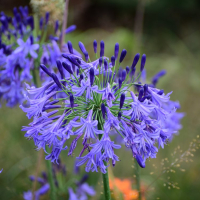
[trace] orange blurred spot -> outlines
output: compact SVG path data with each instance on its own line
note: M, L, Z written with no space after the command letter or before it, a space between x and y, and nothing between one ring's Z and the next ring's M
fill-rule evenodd
M132 184L130 180L128 179L121 180L117 178L114 178L112 181L110 178L109 183L111 191L112 190L116 189L120 191L123 195L124 196L124 200L137 200L137 199L139 195L138 196L138 192L137 190L133 190L131 186Z

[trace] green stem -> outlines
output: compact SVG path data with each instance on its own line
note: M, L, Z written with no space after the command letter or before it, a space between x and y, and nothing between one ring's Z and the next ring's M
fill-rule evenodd
M111 200L111 196L110 191L109 182L108 171L107 169L105 174L102 173L102 174L104 189L105 200ZM97 119L98 121L98 129L101 130L102 130L102 127L100 123L99 119ZM102 135L99 135L99 139L101 139ZM107 166L107 164L108 163L104 162L104 165Z
M58 199L56 197L56 190L54 182L53 173L52 164L50 160L46 160L46 164L48 172L48 178L50 185L50 200L54 200Z
M138 195L138 200L141 200L141 196L140 183L140 167L136 160L134 161L135 165L135 169L136 181L136 186L138 191L139 197Z
M107 170L106 174L103 174L102 172L103 181L104 189L105 199L107 200L111 200L111 196L110 192L109 183L108 171ZM105 161L104 163L105 167L107 164Z
M38 87L36 73L35 69L36 71L35 67L32 71L33 81L35 85L35 87Z

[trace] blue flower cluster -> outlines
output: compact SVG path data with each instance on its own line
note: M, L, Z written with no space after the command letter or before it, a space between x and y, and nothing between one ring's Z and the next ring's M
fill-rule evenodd
M41 69L50 77L51 81L39 88L26 86L29 94L26 98L30 106L28 108L21 106L22 110L27 113L28 118L33 120L28 127L23 127L22 131L26 131L25 138L33 139L38 150L42 148L47 154L47 147L51 148L51 152L45 158L53 162L58 160L60 153L68 148L67 144L69 137L75 137L70 146L68 154L71 156L81 137L83 148L78 157L77 167L85 164L86 171L98 171L99 168L102 173L106 173L107 164L111 159L113 167L119 158L115 153L115 149L120 149L121 140L132 152L133 156L141 167L145 168L145 161L150 158L155 158L159 148L164 146L178 131L181 127L180 120L183 116L175 111L179 108L179 104L170 100L171 93L165 94L163 90L156 88L157 80L163 75L163 71L155 76L151 84L142 84L139 79L146 63L146 55L142 54L139 73L136 76L136 67L140 58L140 54L136 54L130 67L119 70L127 52L124 48L119 56L119 45L117 42L114 48L114 54L110 59L104 55L104 49L105 45L102 40L100 43L100 57L94 61L91 61L88 53L82 42L79 42L79 46L85 58L85 62L81 57L74 54L74 50L71 42L68 42L69 53L63 55L64 61L57 60L57 67L60 74L51 73L45 65L41 64ZM120 144L116 144L109 136L113 135L121 137ZM97 43L95 39L93 46L97 58Z
M48 25L49 21L49 15L48 11L45 15L45 19L41 18L40 20L28 14L28 7L13 8L13 17L9 17L3 12L0 13L0 82L0 98L7 103L7 106L12 107L19 103L20 105L24 100L24 94L25 92L23 84L24 81L29 82L32 86L32 84L36 84L36 70L38 70L38 63L42 62L51 67L50 71L51 70L55 69L56 59L61 58L61 52L69 52L65 45L60 51L60 49L57 43L61 37L61 32L59 29L59 23L57 20L55 23L55 27L52 35L47 38L47 31L50 32L51 30ZM73 25L67 29L66 28L65 34L69 33L74 30L77 26ZM44 81L45 77L42 72L40 75L41 80Z
M60 183L56 178L56 174L61 174L62 176L66 176L66 166L61 164L60 159L59 161L60 165L53 165L53 171L52 169L53 174L54 180L53 180L56 187L57 187L58 193L61 191L63 192L63 190L68 193L69 199L70 200L84 200L88 199L88 196L94 196L96 193L93 187L89 186L86 182L88 178L88 174L83 175L81 179L78 182L77 180L73 178L73 182L72 179L71 179L63 183L60 179ZM35 196L34 200L39 200L41 196L45 195L49 192L50 188L49 180L47 175L46 172L42 172L42 177L38 177L32 176L29 177L31 181L36 181L40 184L40 188L34 192L34 196ZM26 200L33 200L33 192L29 190L23 193L23 199ZM68 191L66 191L65 184L69 185ZM75 194L73 189L77 189Z

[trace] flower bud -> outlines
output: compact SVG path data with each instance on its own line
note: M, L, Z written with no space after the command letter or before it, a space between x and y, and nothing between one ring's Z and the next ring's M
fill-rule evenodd
M27 18L27 22L29 26L30 25L32 31L34 28L34 20L32 16L31 16Z
M111 58L111 62L113 67L115 66L115 56L112 56Z
M122 108L125 100L125 95L126 94L122 93L120 99L120 110Z
M40 68L48 75L51 77L52 77L52 74L49 70L44 64L40 64Z
M88 53L83 43L81 42L79 42L79 47L83 54L84 54L86 61L88 61L89 57Z
M152 84L155 86L160 78L161 77L165 75L166 74L166 70L162 70L156 74L152 79Z
M159 90L161 91L157 92L158 95L162 95L164 92L164 90Z
M91 87L93 85L94 81L94 68L90 68L90 81Z
M144 89L142 87L139 92L138 99L141 100L144 93Z
M70 104L72 109L74 106L74 97L71 93L70 95L70 99L69 97L70 101Z
M54 32L56 34L58 30L59 26L59 21L57 20L56 19Z
M116 42L114 51L115 59L116 60L117 60L119 51L119 43L117 43Z
M126 69L126 73L129 74L130 69L127 65Z
M103 60L100 56L99 61L99 65L101 68Z
M13 11L14 16L16 16L18 12L18 11L16 7L15 8L14 6Z
M28 6L26 6L24 7L24 11L26 15L27 17L29 13L28 9Z
M64 79L64 77L63 68L61 63L58 59L56 62L57 63L57 67L61 76L62 79Z
M102 103L101 105L101 109L103 118L104 120L105 118L106 109L105 104Z
M148 91L148 85L146 83L144 86L144 93L145 95Z
M120 56L119 62L121 63L124 59L127 53L128 52L124 49L123 49Z
M79 67L80 63L79 64L80 61L76 59L75 58L74 56L70 56L67 54L62 54L63 57L67 59L73 64Z
M85 51L84 54L86 62L89 60L89 56L87 51Z
M43 17L41 17L39 23L40 30L42 30L43 24Z
M83 54L85 53L83 52L87 52L86 51L85 47L83 43L79 41L78 45L79 43L79 47Z
M145 163L142 157L138 154L137 154L135 158L136 158L137 161L141 168L145 168Z
M118 114L118 120L121 120L122 113L121 110Z
M104 55L104 51L105 45L103 39L100 43L100 57L103 57Z
M124 68L122 71L122 83L126 78L126 70Z
M134 75L135 71L135 67L137 64L139 60L140 56L140 55L141 54L137 53L134 58L131 68L132 73L131 71L132 75ZM133 74L133 72L134 72L134 73Z
M47 25L49 21L49 19L50 13L48 12L46 12L45 17L45 25Z
M31 46L34 42L34 39L32 35L31 34L30 38Z
M73 72L71 68L66 62L62 62L63 67L71 74L73 74Z
M52 77L54 81L61 90L62 88L61 84L58 78L55 73L52 73L51 77Z
M72 32L76 29L76 25L72 25L70 26L65 30L65 34L67 34Z
M16 19L19 24L21 21L21 17L19 13L16 14Z
M104 59L104 63L105 71L109 70L108 69L108 63L106 59Z
M96 54L97 52L97 41L95 39L93 42L94 53Z
M81 185L87 181L88 179L88 174L85 174L82 178L78 183Z
M141 64L140 71L142 72L144 68L146 61L146 56L147 55L143 54L141 60Z
M67 43L69 52L72 54L73 54L73 47L71 41L68 41Z
M83 74L80 74L79 82L81 82L82 81L84 77L83 78Z
M122 84L122 79L120 77L118 81L119 83L119 90L121 88Z

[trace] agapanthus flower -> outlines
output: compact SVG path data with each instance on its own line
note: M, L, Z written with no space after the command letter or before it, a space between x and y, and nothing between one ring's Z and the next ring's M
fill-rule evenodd
M20 37L17 41L17 42L19 46L20 47L17 47L13 53L16 54L20 52L23 52L24 56L27 56L29 53L33 58L37 58L38 56L36 52L35 51L39 49L39 44L31 44L31 40L29 37L25 43Z
M61 190L63 194L63 190L62 184L67 184L70 182L72 183L73 189L70 186L67 191L66 189L64 192L70 197L67 199L76 200L87 200L89 195L90 196L94 196L96 193L93 187L91 186L86 182L88 178L88 174L83 175L80 180L72 179L66 180L66 183L65 183L63 179L57 179L57 175L59 174L65 177L66 177L66 167L63 163L62 165L60 158L59 161L59 165L54 164L52 165L53 181L58 192ZM43 196L49 192L49 190L51 190L48 177L46 173L47 172L42 172L40 177L36 177L32 175L28 178L32 181L37 181L40 186L40 188L35 191L34 194L35 197L34 200L38 200ZM29 191L23 193L23 199L26 200L33 200L33 192L29 190ZM73 188L74 190L75 188L76 192L74 192Z
M126 70L122 70L121 67L126 54L126 50L122 50L118 63L119 44L115 44L114 56L111 57L111 62L104 55L105 44L101 40L100 49L100 58L93 61L91 61L84 45L79 42L80 49L86 57L86 62L79 56L74 54L72 50L68 53L63 55L65 61L60 63L57 67L60 75L51 74L42 64L41 69L48 75L51 80L51 84L48 83L38 89L28 87L28 92L33 95L29 97L30 104L29 108L23 108L29 118L33 117L33 123L23 130L27 131L26 136L34 138L34 142L38 149L43 148L46 153L46 147L51 147L51 153L46 158L53 162L58 160L59 155L62 151L67 149L66 144L70 137L74 138L70 146L68 155L72 155L72 153L76 147L80 138L84 138L82 142L83 147L78 157L77 167L86 164L86 172L101 170L102 173L106 173L109 159L114 167L119 159L115 151L124 143L127 148L131 150L133 156L141 167L145 168L145 161L150 158L155 158L159 147L163 147L178 131L181 127L180 120L182 116L177 113L178 106L170 100L171 93L165 94L163 90L157 88L152 84L143 84L138 82L146 62L146 54L142 56L140 68L137 77L135 71L140 55L136 54L131 67L126 67ZM52 117L48 116L48 105L55 105L51 109L60 110ZM94 45L94 51L97 56L97 45L95 40ZM112 142L111 135L121 139ZM79 70L71 70L73 65ZM70 49L72 44L68 42ZM63 71L69 73L63 75ZM42 116L46 116L45 121ZM62 92L62 97L59 96ZM73 194L72 190L69 191Z
M6 105L10 107L14 107L15 105L20 104L25 100L24 95L26 92L24 89L24 82L28 82L32 85L36 85L37 77L36 79L37 71L39 68L38 63L40 62L46 65L51 73L56 71L56 59L62 60L62 53L68 53L69 51L65 44L60 48L58 44L61 37L61 31L59 31L58 21L55 22L56 31L49 35L48 35L50 30L52 30L47 27L50 26L49 21L49 11L45 15L45 24L43 18L39 19L35 18L28 13L28 6L24 7L14 8L13 11L14 16L12 17L7 16L4 12L0 12L0 26L1 24L0 36L0 100L7 103ZM50 78L47 78L46 73L40 73L40 78L43 83L49 82ZM65 34L67 34L76 29L76 25L72 25L66 29ZM35 29L35 24L38 24L39 29ZM74 53L78 53L74 49Z
M40 188L34 192L35 200L39 200L41 196L45 195L50 189L50 184L48 182L47 176L45 172L43 172L42 175L42 177L38 177L32 176L29 177L31 181L36 181L40 184ZM29 191L23 193L23 199L26 200L33 200L33 192L29 190Z

